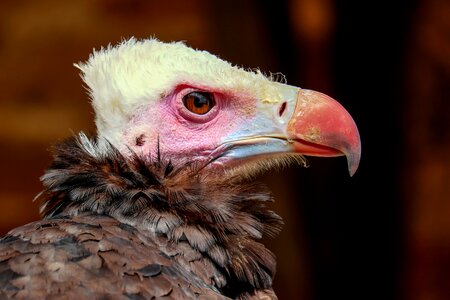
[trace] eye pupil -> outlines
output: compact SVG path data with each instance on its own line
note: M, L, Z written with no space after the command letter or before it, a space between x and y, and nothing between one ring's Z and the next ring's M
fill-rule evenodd
M201 115L208 113L212 108L215 104L215 102L212 94L205 92L200 92L196 91L198 92L192 92L184 96L183 99L184 106L190 111L193 113Z
M203 97L195 97L194 99L194 103L195 107L200 108L204 106L204 105L208 105L208 100Z

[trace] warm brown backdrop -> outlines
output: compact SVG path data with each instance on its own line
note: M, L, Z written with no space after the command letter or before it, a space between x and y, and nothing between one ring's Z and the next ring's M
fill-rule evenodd
M310 169L292 168L270 174L262 178L272 189L277 200L274 207L285 219L286 225L281 235L268 243L279 258L276 289L281 299L450 299L450 6L446 0L380 1L373 3L362 1L303 0L281 1L220 1L194 0L146 1L142 0L62 1L55 0L23 1L3 0L0 4L0 154L2 166L0 177L0 233L38 218L38 203L30 202L41 188L38 178L50 161L49 146L60 139L80 130L94 132L92 113L81 81L72 63L87 58L92 49L132 36L143 38L153 35L165 41L184 40L191 46L208 50L237 64L285 74L291 84L321 90L340 100L352 114L360 128L363 145L363 156L360 169L352 179L347 177L344 159L312 160Z

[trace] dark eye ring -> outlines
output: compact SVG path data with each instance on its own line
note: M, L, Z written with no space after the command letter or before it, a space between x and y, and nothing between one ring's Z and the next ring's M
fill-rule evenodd
M215 103L214 97L211 93L205 92L195 91L185 95L183 98L183 103L186 108L191 112L198 115L203 115L207 113L214 107Z

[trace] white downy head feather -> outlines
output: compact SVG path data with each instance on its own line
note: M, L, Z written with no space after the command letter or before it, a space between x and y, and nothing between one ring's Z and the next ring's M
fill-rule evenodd
M96 114L96 124L99 137L107 139L116 146L121 146L121 134L125 127L139 107L153 101L158 101L180 84L188 84L217 90L244 93L262 101L277 101L280 97L279 92L271 79L267 77L257 70L248 71L235 66L205 51L194 50L181 42L164 43L154 39L138 40L132 38L115 46L108 46L92 53L87 62L74 65L82 71L82 78L88 86L93 107Z

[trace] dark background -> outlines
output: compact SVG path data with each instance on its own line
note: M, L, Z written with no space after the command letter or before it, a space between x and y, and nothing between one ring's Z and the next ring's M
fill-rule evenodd
M278 271L274 285L280 299L450 299L450 21L450 2L442 0L390 1L342 1L322 0L262 1L219 1L197 0L146 1L142 0L62 1L55 0L19 1L7 0L0 3L0 152L2 171L0 177L0 234L14 227L39 218L38 205L31 200L42 189L38 178L50 161L49 146L59 140L81 130L94 132L93 114L80 78L72 63L87 59L91 50L133 36L143 38L154 36L165 41L184 40L188 45L209 51L235 64L285 74L290 84L322 91L339 100L353 116L360 130L363 153L360 168L352 179L347 174L345 159L309 159L310 168L293 167L268 174L259 179L268 184L277 201L273 208L282 215L286 224L280 236L265 243L278 255Z

